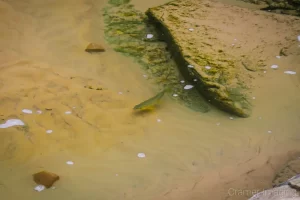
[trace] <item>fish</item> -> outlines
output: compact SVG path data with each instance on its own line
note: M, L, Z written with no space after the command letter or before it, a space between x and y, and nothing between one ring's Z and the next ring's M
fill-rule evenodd
M141 103L133 107L135 108L132 109L142 111L148 110L151 110L155 109L156 105L160 103L160 101L164 95L166 91L166 89L160 92L156 95Z

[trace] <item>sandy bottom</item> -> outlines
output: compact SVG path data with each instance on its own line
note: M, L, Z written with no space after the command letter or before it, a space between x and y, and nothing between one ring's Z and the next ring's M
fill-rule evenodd
M280 60L280 65L287 67L292 64L297 75L286 75L280 70L269 70L265 76L256 78L256 88L253 92L255 108L252 117L245 119L237 118L229 119L230 115L214 110L206 114L194 112L165 98L160 108L152 113L136 114L132 113L132 107L156 93L155 85L145 79L139 65L132 60L113 51L104 41L102 9L107 1L79 0L75 4L73 0L17 0L1 0L0 5L0 118L2 124L8 119L18 118L25 122L26 126L0 129L0 194L3 199L22 199L26 200L45 199L107 199L111 200L128 199L152 200L167 199L246 199L249 194L236 192L245 189L257 190L270 186L275 171L290 157L297 156L300 151L300 70L294 66L297 60L287 58ZM36 185L32 179L32 174L46 169L61 176L54 188L39 193L33 190ZM102 43L106 48L106 52L99 54L89 54L83 51L89 42ZM132 2L141 10L167 2L162 0L142 2L136 0ZM23 108L33 110L32 114L22 113ZM144 153L147 157L139 158L137 153ZM102 90L89 89L84 86L91 86ZM75 165L67 165L66 161L73 161Z

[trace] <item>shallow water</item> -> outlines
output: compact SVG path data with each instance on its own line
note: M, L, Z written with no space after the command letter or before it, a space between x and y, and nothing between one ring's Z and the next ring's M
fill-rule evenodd
M131 111L133 106L157 93L157 86L143 77L144 72L134 60L113 51L110 46L104 39L104 23L102 15L106 1L84 0L73 1L69 0L46 0L42 2L37 0L15 1L0 1L0 92L0 116L3 123L8 119L21 119L27 126L0 129L0 194L3 199L84 199L183 199L246 199L245 196L229 195L227 191L230 187L237 188L253 188L269 186L275 169L290 156L290 152L300 152L299 142L300 138L300 91L300 71L295 75L286 75L277 71L270 71L264 76L257 79L253 94L254 112L250 118L243 119L232 116L215 109L205 114L194 112L168 98L164 99L159 109L152 113L135 114ZM46 190L39 193L33 190L36 185L32 179L32 174L42 170L47 170L62 176L53 189ZM89 42L95 42L105 45L106 52L99 54L89 54L83 51ZM144 1L135 0L131 2L141 10L167 2L166 0ZM298 60L288 59L278 64L296 66ZM21 112L23 109L33 110L33 114ZM145 158L137 157L139 153L145 153ZM253 175L248 172L257 169L258 173ZM74 165L67 165L66 161L73 161ZM89 89L89 86L103 90ZM46 130L53 130L50 134Z

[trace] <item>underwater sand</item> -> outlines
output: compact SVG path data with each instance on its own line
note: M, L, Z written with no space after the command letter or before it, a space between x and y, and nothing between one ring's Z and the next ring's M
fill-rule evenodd
M207 113L196 113L166 97L157 112L138 115L132 112L133 106L156 94L158 88L143 77L144 73L138 64L131 59L113 51L104 39L104 24L101 13L107 1L79 0L75 3L71 0L17 1L8 0L0 2L0 124L4 123L8 119L20 119L27 125L0 129L0 191L1 199L21 199L25 200L46 199L104 199L113 200L126 199L153 200L174 199L178 200L197 199L248 199L245 195L233 195L227 191L231 188L238 190L246 188L255 190L270 187L274 173L291 156L300 155L300 83L299 58L293 57L276 60L275 54L271 64L277 64L280 68L276 70L269 69L263 77L256 77L253 98L254 110L251 117L244 119L229 115L215 109ZM40 192L33 191L36 185L32 179L32 174L44 170L58 174L61 178L55 185L55 189L50 189ZM84 50L90 41L103 44L107 51L99 54L88 54ZM144 1L134 0L135 7L142 10L168 2L164 0ZM295 75L283 74L285 70L297 71ZM21 112L24 108L33 113ZM72 161L74 165L68 165L67 161Z

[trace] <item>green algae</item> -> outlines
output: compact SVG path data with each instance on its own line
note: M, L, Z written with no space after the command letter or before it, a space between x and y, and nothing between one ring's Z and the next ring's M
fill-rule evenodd
M173 99L197 112L207 112L211 109L208 104L195 88L188 90L184 90L184 86L190 83L181 83L182 78L170 53L166 50L167 46L163 39L162 35L156 32L156 28L148 22L148 17L143 13L137 10L130 4L129 0L110 0L108 5L104 8L104 20L106 25L105 32L105 38L113 47L115 51L123 53L123 54L134 58L143 68L147 73L149 78L151 79L164 89L171 88L168 94ZM146 38L147 34L152 34L153 38ZM173 94L177 94L179 96L173 96ZM175 16L173 20L177 20ZM195 83L191 83L193 86Z

